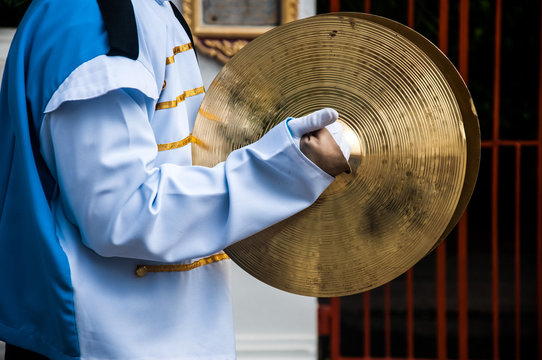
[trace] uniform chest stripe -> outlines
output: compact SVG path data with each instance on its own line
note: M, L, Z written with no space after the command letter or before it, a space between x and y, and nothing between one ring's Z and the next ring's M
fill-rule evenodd
M173 48L173 55L166 58L166 66L175 62L175 55L192 49L193 47L191 43L187 43Z
M162 144L158 144L158 151L165 151L179 148L185 146L190 143L193 143L201 146L205 146L203 142L202 141L191 134L184 139L174 142Z
M136 271L136 275L139 277L143 277L149 272L180 272L189 271L199 267L220 261L230 259L228 255L224 253L218 253L210 256L199 260L189 264L163 265L141 265L137 266Z
M202 94L206 91L205 90L203 86L200 87L185 91L174 100L172 101L161 102L156 105L156 110L159 110L173 108L175 107L186 99L186 98L197 95Z

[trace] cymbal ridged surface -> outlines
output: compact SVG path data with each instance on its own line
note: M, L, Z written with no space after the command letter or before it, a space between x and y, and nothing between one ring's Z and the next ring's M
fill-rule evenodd
M336 108L345 129L352 137L351 174L340 175L312 206L298 214L226 249L227 253L238 265L257 278L282 290L309 296L339 296L362 292L388 282L411 267L432 249L450 224L462 193L467 166L467 145L462 110L445 75L425 52L401 34L383 25L361 18L328 15L299 20L276 28L255 39L227 63L208 89L192 133L206 145L193 147L193 158L196 165L212 166L225 159L231 151L255 141L285 118L301 116L324 107Z

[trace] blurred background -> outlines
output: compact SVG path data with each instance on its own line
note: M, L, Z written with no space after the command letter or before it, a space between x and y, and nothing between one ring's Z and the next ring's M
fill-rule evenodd
M481 163L478 181L467 212L449 238L406 274L386 285L367 293L339 299L320 299L321 325L320 358L330 359L542 359L541 349L542 199L542 136L540 76L541 62L540 52L541 14L540 2L530 1L468 0L448 1L424 0L340 1L318 0L317 9L319 13L333 11L362 11L386 17L414 28L440 48L456 66L470 89L480 120L482 143Z

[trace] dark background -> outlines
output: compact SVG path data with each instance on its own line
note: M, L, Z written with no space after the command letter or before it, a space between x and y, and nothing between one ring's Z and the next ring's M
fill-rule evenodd
M495 59L495 1L483 0L471 1L469 9L469 28L468 85L479 115L482 139L487 145L483 147L478 181L468 209L468 313L469 359L493 359L492 318L491 225L492 149L488 144L493 138L494 102L499 101L499 139L516 140L536 140L538 132L538 112L540 48L540 1L503 1L502 13L501 66L501 90L498 99L494 99ZM514 262L515 192L515 146L504 146L499 149L498 171L499 291L499 342L501 359L516 359L515 336ZM520 222L521 242L521 332L520 349L523 359L537 359L537 334L536 221L537 189L537 147L532 146L521 149L521 218ZM414 285L414 358L436 358L436 260L433 252L413 267ZM363 295L341 298L341 356L363 357ZM447 342L448 358L457 359L457 237L454 230L445 242L447 271ZM390 283L391 299L391 356L398 358L407 358L405 275ZM439 1L415 0L414 29L438 45L439 13ZM371 357L384 357L383 288L371 290ZM407 24L407 0L383 0L370 2L370 12ZM457 66L458 59L459 17L458 1L449 1L449 58ZM364 12L365 1L341 0L340 10ZM320 359L329 358L328 336L320 338ZM318 13L329 12L329 0L317 0ZM323 305L330 299L319 299Z

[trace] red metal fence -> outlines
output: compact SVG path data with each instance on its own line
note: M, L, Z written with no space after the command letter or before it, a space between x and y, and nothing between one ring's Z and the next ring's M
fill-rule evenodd
M444 53L448 54L450 47L449 39L453 39L454 61L465 82L469 85L469 65L479 61L480 54L477 48L469 48L470 39L485 36L490 38L491 53L486 64L478 65L472 77L478 77L475 88L481 101L473 95L482 126L482 160L478 184L468 209L450 237L404 276L370 292L347 298L321 299L319 308L320 358L336 360L383 359L542 359L542 25L542 6L535 2L516 2L503 4L502 0L471 2L467 0L401 1L381 0L379 4L387 1L395 12L400 8L406 12L399 20L414 28L418 6L437 8L435 32L439 35L433 39ZM319 2L319 11L372 11L372 1L324 0ZM521 6L526 17L519 17L506 30L521 35L503 37L503 5L509 12ZM476 18L470 17L474 6L491 14L491 20L477 13ZM508 48L523 46L517 54L503 53L503 45ZM525 101L518 102L514 96L523 92ZM536 30L521 32L521 26ZM506 75L506 87L502 82Z

